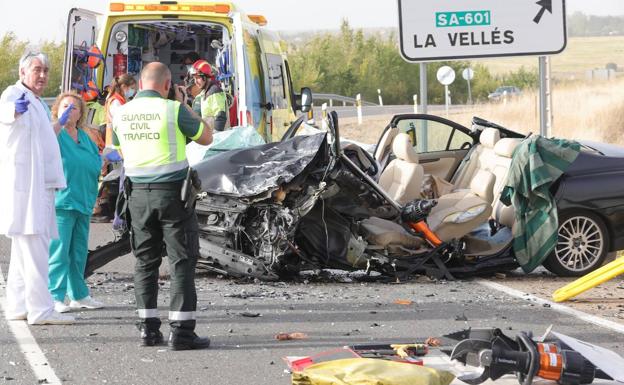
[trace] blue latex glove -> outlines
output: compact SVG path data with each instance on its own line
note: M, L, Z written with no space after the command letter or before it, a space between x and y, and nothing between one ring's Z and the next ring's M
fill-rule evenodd
M118 162L122 160L122 158L117 150L113 150L104 156L105 159L110 162Z
M75 108L73 103L68 106L68 107L62 114L59 118L58 121L63 127L67 122L68 121L72 110Z
M19 98L14 102L15 106L15 112L19 114L22 114L26 112L30 103L30 101L26 99L26 95L27 94L23 93L20 98Z

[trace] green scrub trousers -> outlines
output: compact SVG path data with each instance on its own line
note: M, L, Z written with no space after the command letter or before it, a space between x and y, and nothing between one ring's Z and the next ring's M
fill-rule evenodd
M65 177L67 182L67 188L57 191L55 202L59 239L52 240L50 244L49 273L49 279L48 288L54 300L63 302L66 295L72 300L80 300L90 295L84 279L84 274L88 253L88 246L90 218L98 191L98 180L102 163L96 145L83 130L78 130L78 142L76 143L63 128L57 137L59 144Z
M59 239L52 240L50 246L49 275L49 290L54 300L63 302L66 294L72 300L79 300L89 296L89 291L84 279L84 273L87 259L90 219L90 215L86 215L74 210L57 209L56 211Z

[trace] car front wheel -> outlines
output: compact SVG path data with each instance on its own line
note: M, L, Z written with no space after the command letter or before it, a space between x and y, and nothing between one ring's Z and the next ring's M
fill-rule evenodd
M555 249L543 264L548 270L560 276L583 276L601 266L608 252L609 234L603 220L598 216L590 212L582 211L575 211L561 214L559 220L558 241Z

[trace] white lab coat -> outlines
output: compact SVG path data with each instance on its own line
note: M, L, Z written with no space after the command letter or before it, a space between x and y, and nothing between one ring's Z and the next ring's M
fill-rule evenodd
M47 189L62 189L66 186L58 142L46 110L39 99L19 81L15 85L7 87L0 99L0 234L11 235L43 235L55 239L58 235L55 216L49 217L44 198ZM14 119L15 108L14 101L24 93L30 102L27 112Z
M10 319L20 319L26 315L28 322L32 324L44 321L53 314L54 304L48 289L48 263L50 238L58 238L58 232L54 204L54 190L66 187L58 142L46 109L38 98L19 81L15 85L8 87L0 97L0 233L10 236L12 240L10 265L7 280L5 316ZM27 111L15 119L15 100L25 93L30 103Z

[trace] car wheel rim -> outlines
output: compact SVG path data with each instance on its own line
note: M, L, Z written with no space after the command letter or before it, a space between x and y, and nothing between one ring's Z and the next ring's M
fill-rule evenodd
M604 237L598 223L592 219L584 216L570 218L560 225L558 236L558 242L555 250L557 258L561 264L571 271L582 271L594 265L599 259L604 246Z

